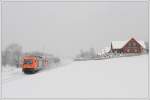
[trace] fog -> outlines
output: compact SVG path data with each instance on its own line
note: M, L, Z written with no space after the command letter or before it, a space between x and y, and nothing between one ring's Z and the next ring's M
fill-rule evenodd
M24 52L29 51L42 51L54 54L55 55L63 57L71 57L75 55L80 52L80 49L86 50L92 47L96 49L97 51L107 46L110 46L111 41L118 40L126 40L132 37L134 37L139 40L148 41L148 4L145 2L4 2L2 6L2 50L4 50L9 44L13 43L17 43L23 47Z

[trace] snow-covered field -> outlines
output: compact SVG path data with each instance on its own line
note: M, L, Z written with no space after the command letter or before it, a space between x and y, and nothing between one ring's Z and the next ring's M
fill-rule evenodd
M128 57L116 58L103 60L79 61L71 62L73 63L63 64L62 66L41 71L41 72L35 74L29 75L24 75L19 69L15 75L17 77L21 77L19 78L8 81L4 79L7 78L11 75L7 74L3 74L3 80L5 80L3 83L2 90L2 97L5 98L142 98L147 97L148 93L148 55L140 55L142 56Z
M20 78L24 77L23 73L21 72L21 68L15 68L15 66L7 66L9 65L2 67L2 81L4 84L10 82L14 80L20 79Z

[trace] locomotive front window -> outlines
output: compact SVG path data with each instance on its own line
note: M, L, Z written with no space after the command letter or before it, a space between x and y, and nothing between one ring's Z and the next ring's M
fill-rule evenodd
M30 59L25 59L24 62L24 64L32 64L32 60Z

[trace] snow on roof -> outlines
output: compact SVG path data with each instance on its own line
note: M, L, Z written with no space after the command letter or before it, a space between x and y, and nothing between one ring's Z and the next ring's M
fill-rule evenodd
M140 40L141 41L136 41L144 48L146 48L145 42Z
M111 49L110 47L105 47L103 50L102 48L100 52L98 52L98 55L101 55L109 52Z
M126 41L112 41L112 47L116 49L120 49L128 42Z
M102 49L103 50L101 51L108 52L112 49L109 47L104 47L106 48Z
M117 49L121 49L128 41L112 41L112 44L113 48ZM144 41L140 41L142 40L136 42L138 42L144 49L146 47Z

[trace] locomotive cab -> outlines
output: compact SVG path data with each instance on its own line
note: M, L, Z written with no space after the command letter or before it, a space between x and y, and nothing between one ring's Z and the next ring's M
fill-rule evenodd
M25 56L27 57L23 57L22 66L22 71L25 73L33 73L37 71L38 71L38 59L36 57L32 56Z
M46 57L38 56L25 56L23 57L21 63L22 61L21 65L22 67L22 71L25 73L34 73L48 66L48 59Z

